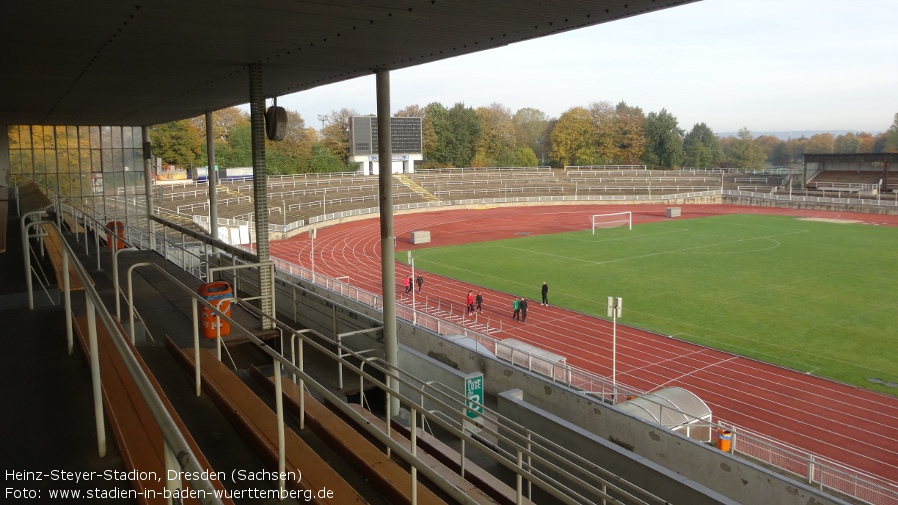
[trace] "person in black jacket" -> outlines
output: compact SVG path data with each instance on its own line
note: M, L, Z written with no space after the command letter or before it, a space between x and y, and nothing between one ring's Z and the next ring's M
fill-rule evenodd
M547 296L549 289L545 280L542 284L541 292L542 296L542 301L541 305L547 306L548 304Z

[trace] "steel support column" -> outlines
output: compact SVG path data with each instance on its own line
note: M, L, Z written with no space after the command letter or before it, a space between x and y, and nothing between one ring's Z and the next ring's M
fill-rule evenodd
M265 101L263 90L262 67L260 63L249 64L251 126L253 173L253 180L254 216L256 240L256 252L259 263L269 262L270 258L267 206L267 169L265 159ZM259 268L259 282L261 293L261 309L263 313L274 316L273 299L273 276L270 268ZM274 327L273 321L263 317L262 324L263 328L270 329Z
M398 368L398 343L396 313L395 257L392 182L392 158L390 120L390 100L389 71L385 69L376 70L376 105L378 129L379 183L379 198L381 233L382 279L385 355L388 364L394 368ZM391 416L398 414L399 404L397 399L393 398L389 407ZM388 380L389 387L399 389L395 379Z
M153 190L155 178L153 166L151 143L149 135L149 128L146 126L141 126L141 132L144 149L143 155L144 159L145 183L146 207L147 216L154 215L154 194ZM148 243L148 248L155 251L155 221L147 217ZM86 233L85 235L85 245L87 242Z
M209 206L210 228L209 234L213 239L218 239L218 230L217 193L216 189L217 181L217 171L214 170L215 164L214 129L213 114L210 110L205 113L207 153L208 163L207 173Z

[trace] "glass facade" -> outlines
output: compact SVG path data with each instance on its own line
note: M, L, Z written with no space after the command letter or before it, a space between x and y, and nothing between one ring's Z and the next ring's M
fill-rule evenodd
M7 132L10 164L10 179L15 182L32 180L37 183L51 199L57 195L76 206L82 205L89 207L113 220L132 221L136 218L144 218L146 213L145 196L146 191L143 158L143 141L141 127L127 126L84 126L10 125Z

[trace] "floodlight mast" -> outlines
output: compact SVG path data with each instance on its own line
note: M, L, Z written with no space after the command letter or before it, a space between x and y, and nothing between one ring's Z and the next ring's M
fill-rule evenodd
M616 373L616 319L622 315L622 298L609 296L607 299L607 317L612 317L613 327L612 354L612 375L613 397L612 402L616 404L617 398Z

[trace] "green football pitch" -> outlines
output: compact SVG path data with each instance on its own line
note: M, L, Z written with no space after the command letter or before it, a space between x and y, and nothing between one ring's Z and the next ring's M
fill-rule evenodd
M792 217L761 215L726 215L696 219L663 221L633 226L583 231L416 250L416 268L489 288L538 300L542 281L549 282L551 304L604 318L607 296L623 298L623 316L618 322L897 396L898 388L888 385L898 380L898 228L803 220Z

